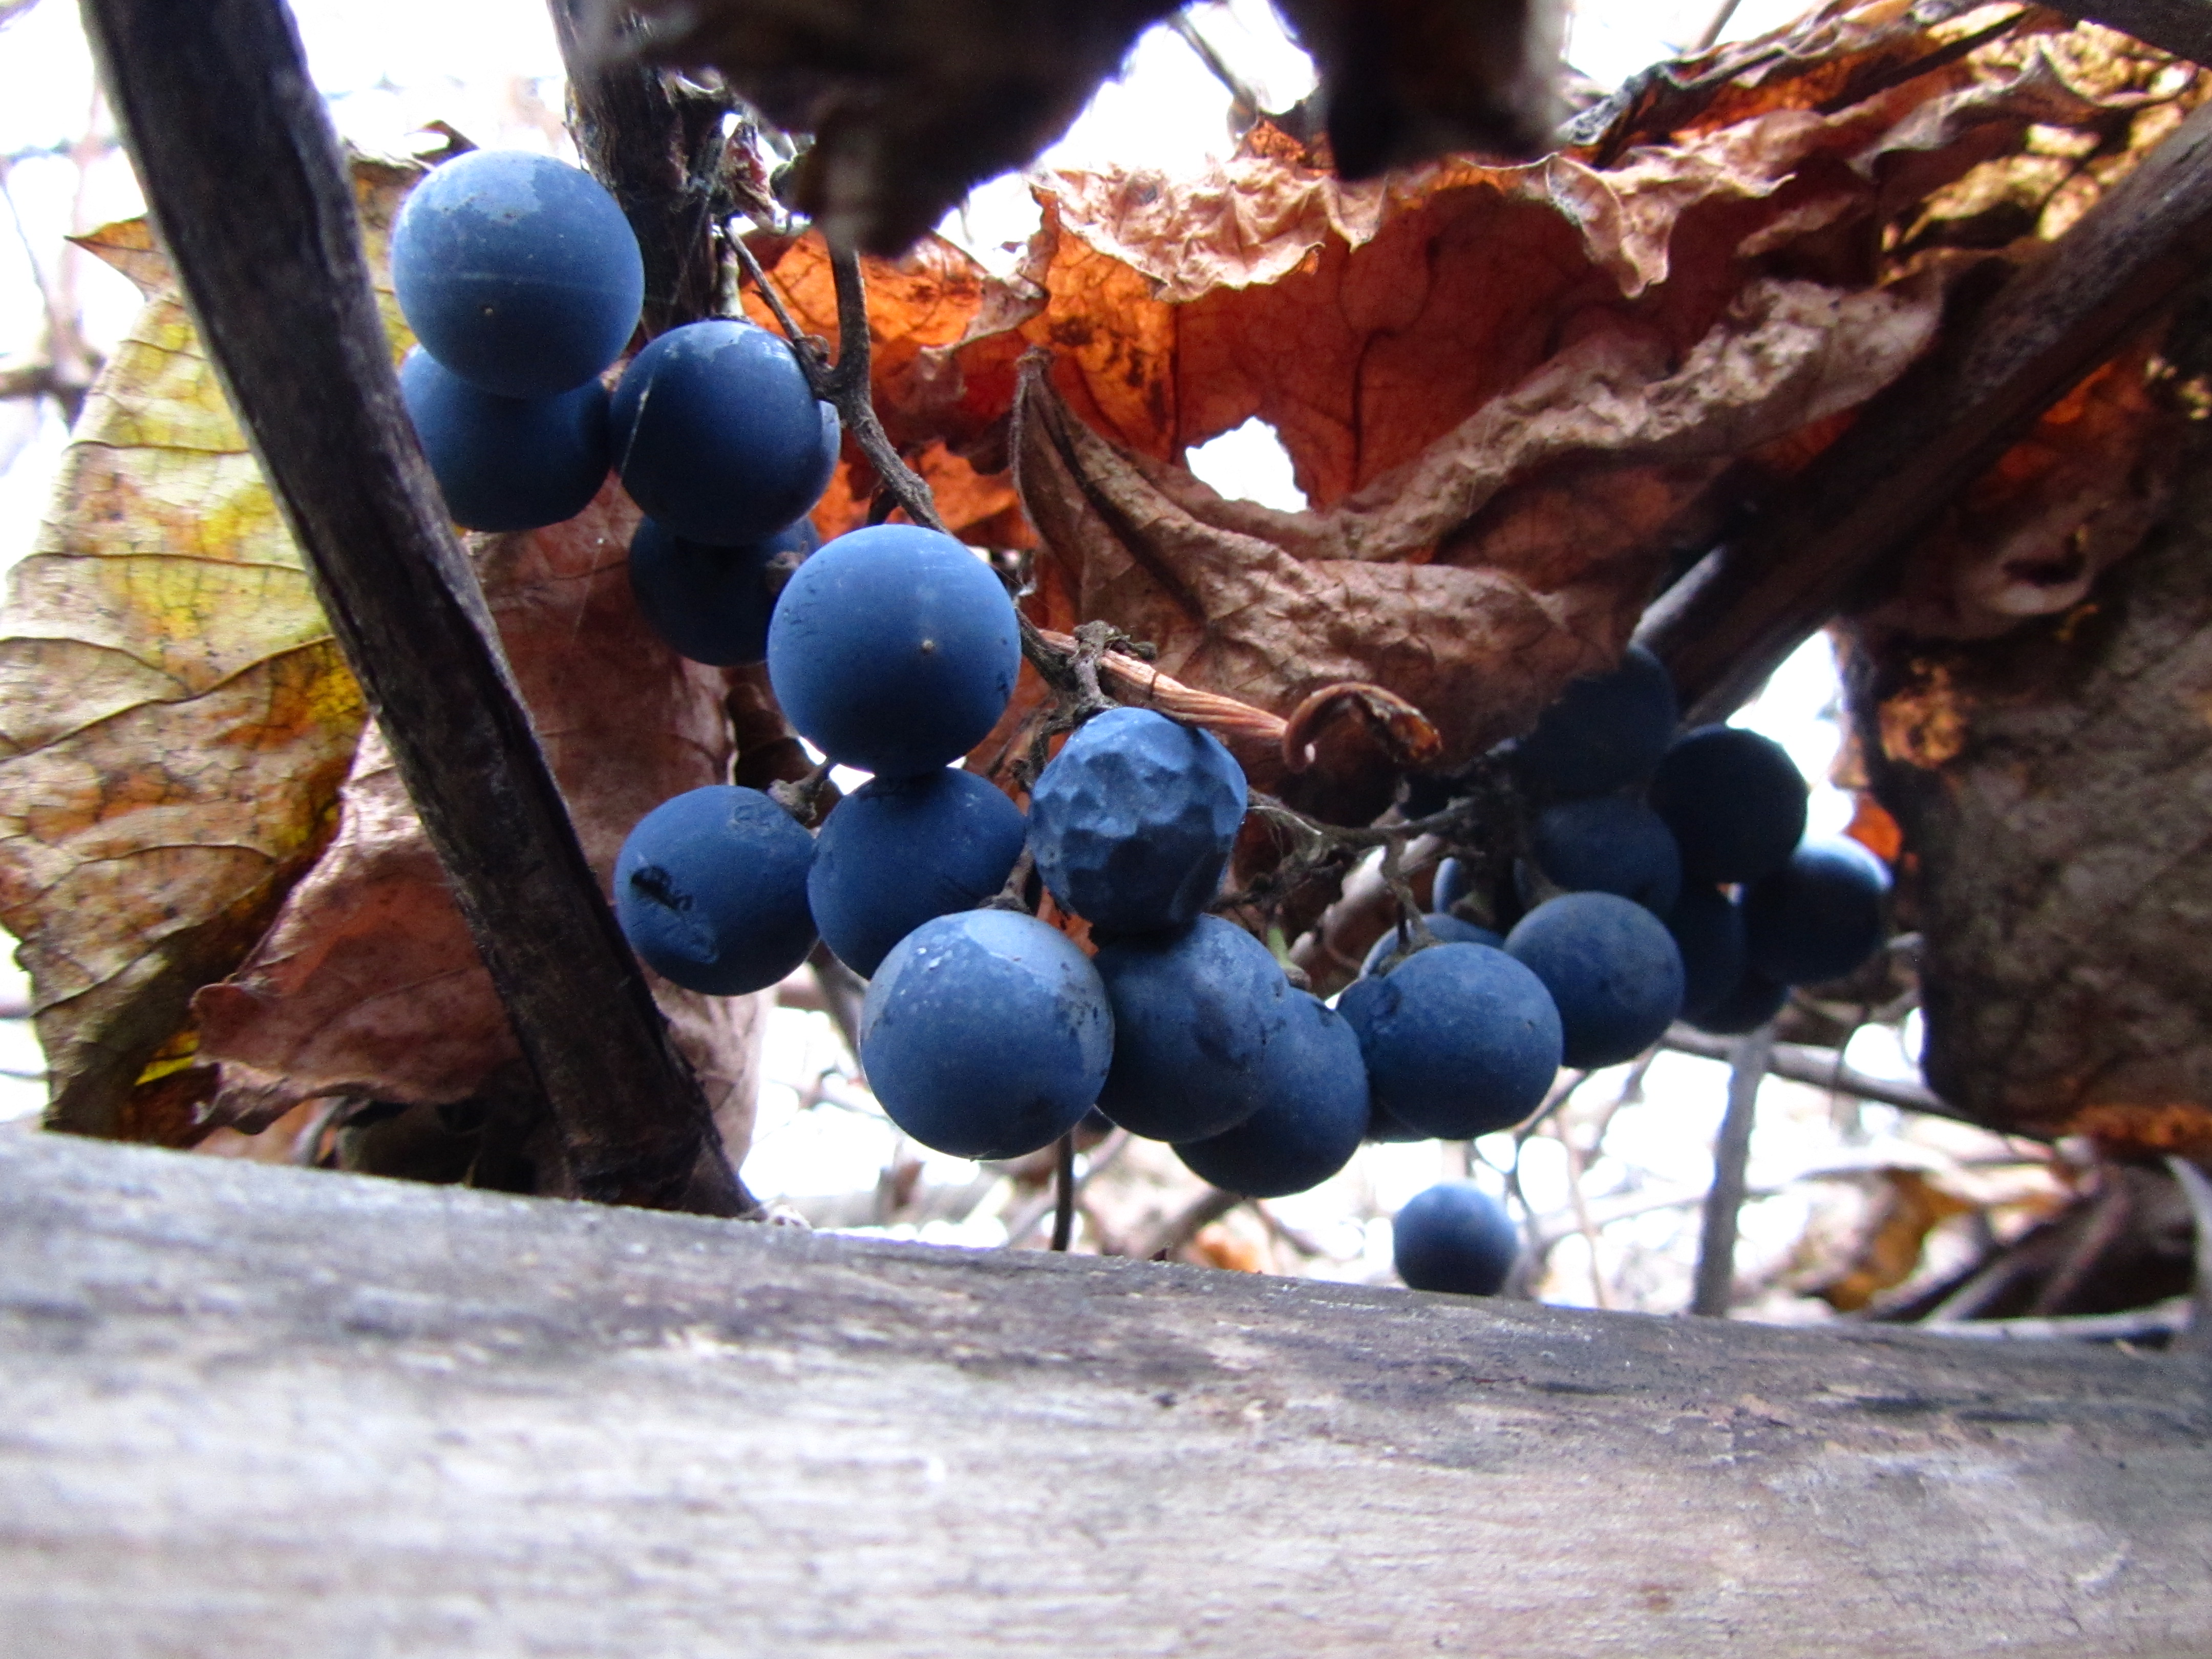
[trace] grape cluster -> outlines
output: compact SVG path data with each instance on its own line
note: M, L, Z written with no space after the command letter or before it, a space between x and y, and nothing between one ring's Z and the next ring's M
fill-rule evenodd
M1808 788L1785 751L1767 738L1745 729L1711 725L1676 735L1675 695L1662 665L1633 647L1613 672L1576 682L1514 750L1522 792L1537 807L1512 896L1529 903L1504 944L1546 983L1559 1009L1566 1064L1589 1067L1623 1060L1650 1045L1677 1016L1711 1032L1738 1034L1773 1018L1793 986L1841 977L1863 963L1884 939L1887 869L1856 841L1804 838ZM1437 905L1442 912L1470 897L1465 869L1450 859L1437 873Z
M617 866L617 904L641 955L678 982L720 994L773 983L821 937L871 984L861 1016L860 1055L884 1109L915 1140L958 1156L1004 1158L1041 1149L1095 1109L1129 1133L1171 1143L1194 1172L1241 1195L1273 1198L1310 1188L1344 1168L1362 1139L1470 1139L1522 1122L1541 1103L1560 1065L1605 1066L1643 1051L1686 1009L1705 1022L1770 1017L1771 988L1847 973L1881 943L1886 874L1855 842L1802 842L1807 788L1783 752L1756 734L1715 726L1675 737L1673 692L1658 665L1634 652L1619 672L1573 686L1516 753L1523 793L1540 805L1516 888L1525 908L1503 938L1453 912L1481 898L1455 860L1439 869L1423 948L1387 935L1334 1009L1299 988L1253 934L1210 912L1249 801L1243 769L1214 737L1140 708L1111 708L1081 724L1035 780L1028 816L982 779L952 767L1005 713L1019 661L1018 623L1004 587L982 560L939 532L885 525L836 538L796 569L766 630L769 674L787 718L830 759L874 773L811 837L764 795L726 787L678 797L639 824ZM1511 1228L1471 1187L1427 1193L1400 1218L1401 1273L1417 1288L1494 1291L1513 1262ZM1024 848L1056 908L1090 925L1091 955L1006 894Z
M474 151L437 167L407 198L393 227L391 261L398 302L419 342L401 366L401 392L452 518L471 530L521 531L566 521L591 502L612 468L645 515L631 544L630 574L641 614L673 650L691 659L720 666L762 660L782 568L808 556L817 542L805 517L829 483L842 440L836 411L815 398L804 368L783 340L740 320L712 319L669 330L635 354L611 394L602 380L635 331L643 300L643 266L635 237L613 197L582 171L525 151Z
M787 720L830 761L873 774L811 834L766 793L717 785L667 800L634 827L614 870L616 911L638 956L671 981L713 996L746 994L781 980L821 941L869 982L860 1055L884 1109L915 1140L959 1157L1006 1159L1049 1146L1094 1109L1132 1133L1166 1141L1205 1180L1250 1198L1304 1191L1342 1170L1362 1139L1471 1139L1524 1121L1562 1066L1610 1065L1647 1048L1679 1015L1717 1031L1745 1030L1773 1015L1790 986L1845 975L1881 943L1887 872L1856 842L1803 841L1807 787L1781 749L1752 732L1717 726L1682 733L1667 672L1644 652L1569 689L1513 752L1523 797L1537 807L1510 893L1475 893L1457 860L1440 867L1423 928L1385 935L1334 1008L1298 987L1254 934L1211 913L1249 801L1243 769L1215 737L1144 708L1111 708L1082 722L1034 781L1028 812L958 763L1004 716L1020 663L1019 621L1000 578L953 538L915 526L877 525L819 545L807 518L836 465L840 424L787 343L742 321L716 319L671 330L639 349L610 393L602 379L630 340L641 310L642 268L635 240L613 198L578 169L522 152L474 152L441 167L408 199L394 227L392 262L399 304L420 343L401 368L401 391L453 519L481 531L526 530L574 517L614 470L643 514L629 555L639 611L680 655L718 666L763 660ZM1414 1287L1489 1294L1512 1270L1512 1228L1476 1188L1451 1183L1421 1194L1397 1219L1398 1267ZM1038 890L1090 930L1091 953L1026 908ZM1035 868L1030 893L1011 879L1026 850Z

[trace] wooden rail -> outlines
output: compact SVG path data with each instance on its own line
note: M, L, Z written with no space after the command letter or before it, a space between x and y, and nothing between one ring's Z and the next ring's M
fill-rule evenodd
M973 1253L292 1170L0 1130L0 1655L221 1653L227 1659L370 1654L877 1656L2203 1656L2212 1613L2212 1376L2201 1360L2042 1343L1965 1344L1893 1330L1817 1331L1589 1313L1028 1251Z

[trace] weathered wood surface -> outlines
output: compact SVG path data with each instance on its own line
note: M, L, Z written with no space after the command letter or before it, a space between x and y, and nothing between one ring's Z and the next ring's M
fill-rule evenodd
M337 140L282 0L84 0L85 26L154 218L227 394L298 543L335 635L378 717L398 769L560 1128L575 1189L594 1197L733 1213L752 1206L724 1158L706 1105L602 896L502 658L482 593L412 434L388 356Z
M2212 1376L2191 1358L1588 1314L1028 1252L975 1254L261 1167L22 1133L0 1137L0 1655L2203 1655L2212 1627Z
M1871 583L2053 404L2203 273L2212 253L2212 107L2197 111L2054 243L2040 262L2014 275L1947 349L1869 402L1850 428L1786 487L1741 537L1711 553L1647 611L1637 636L1669 665L1691 723L1723 719L1758 689L1787 654Z

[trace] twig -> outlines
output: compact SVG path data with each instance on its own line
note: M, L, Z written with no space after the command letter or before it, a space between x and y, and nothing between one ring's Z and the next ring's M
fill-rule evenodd
M823 810L821 805L822 797L834 788L830 776L836 763L825 758L797 780L775 780L765 793L804 827L811 830L817 827Z
M2042 1263L2036 1255L2017 1248L2005 1249L1978 1268L1917 1323L1930 1327L1946 1326L1973 1320L1984 1309L1995 1305L2023 1278L2039 1268Z
M1249 1200L1249 1207L1259 1218L1271 1236L1299 1255L1310 1259L1340 1259L1310 1236L1284 1223L1267 1201Z
M1705 1204L1691 1313L1725 1318L1732 1303L1739 1212L1746 1197L1746 1172L1759 1086L1766 1073L1773 1039L1771 1023L1738 1040L1732 1065L1726 1109L1714 1146L1714 1178Z
M1178 10L1168 21L1169 26L1182 38L1232 97L1231 128L1239 136L1250 128L1261 112L1261 100L1255 90L1243 78L1197 27L1187 10Z
M1610 1304L1600 1258L1600 1231L1595 1222L1583 1188L1588 1165L1582 1151L1556 1122L1553 1133L1565 1151L1568 1165L1569 1191L1578 1231L1585 1242L1589 1255L1589 1274L1595 1304L1601 1310L1609 1308Z
M1851 1068L1843 1062L1840 1051L1778 1042L1771 1050L1766 1067L1774 1076L1881 1103L1938 1115L1954 1115L1954 1109L1926 1087L1901 1081L1875 1078ZM1670 1029L1660 1044L1664 1048L1709 1060L1732 1060L1739 1045L1735 1039L1712 1036L1679 1024Z
M1079 1200L1094 1181L1120 1159L1132 1139L1127 1131L1116 1128L1087 1156L1082 1173L1074 1182L1074 1195ZM1007 1249L1022 1244L1048 1213L1054 1211L1058 1197L1056 1192L1032 1199L1006 1222Z
M1130 1250L1131 1255L1143 1260L1164 1260L1186 1245L1203 1229L1229 1213L1244 1200L1237 1194L1211 1186L1182 1210L1166 1218L1152 1235Z
M2173 1346L2200 1354L2212 1353L2212 1181L2197 1164L2184 1158L2170 1157L2165 1160L2187 1200L2193 1225L2194 1280L2191 1302L2191 1312L2186 1330Z
M859 975L837 959L826 944L817 940L806 959L820 993L823 1008L836 1026L854 1063L855 1077L860 1075L860 1021L866 987Z
M2172 1337L2172 1348L2178 1350L2191 1346L2195 1329L2191 1298L2178 1296L2146 1308L2108 1314L1948 1322L1911 1327L1949 1337L1989 1340L2027 1340L2094 1341L2130 1341L2165 1335Z
M1733 18L1740 5L1740 0L1722 0L1700 35L1693 49L1698 54L1710 52L1718 41L1722 33Z
M1054 1220L1049 1249L1055 1253L1066 1253L1072 1243L1076 1198L1074 1133L1072 1129L1059 1139L1054 1172Z
M1532 1115L1515 1130L1516 1167L1520 1147L1566 1104L1583 1082L1592 1074L1588 1070L1570 1070L1562 1073L1544 1100Z
M817 336L805 332L795 320L781 295L741 235L733 234L729 239L734 255L788 341L801 352L803 360L811 357L817 368L826 368L828 361L826 344ZM818 391L822 383L810 375L810 380Z
M873 405L870 380L872 348L865 280L857 251L832 244L829 254L838 315L837 355L834 362L828 361L822 340L802 331L741 235L728 239L742 266L794 348L817 398L833 404L845 433L853 438L876 473L881 487L914 523L944 533L947 529L925 481L907 465L883 427Z
M2127 1182L2116 1178L2107 1165L2101 1190L2091 1206L2086 1224L2072 1240L2053 1271L2045 1276L2027 1312L2031 1317L2063 1314L2069 1301L2112 1246L2124 1236L2134 1217L2135 1207Z
M1610 1112L1630 1105L1641 1103L1645 1097L1645 1085L1649 1072L1665 1043L1663 1040L1644 1051L1633 1064L1612 1105L1606 1121L1610 1121Z

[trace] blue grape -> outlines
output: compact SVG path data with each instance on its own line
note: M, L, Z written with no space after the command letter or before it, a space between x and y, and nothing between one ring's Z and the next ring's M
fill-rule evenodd
M452 374L487 392L511 398L542 398L571 391L593 380L619 356L636 325L644 294L643 264L635 234L614 198L588 174L549 157L518 151L477 150L435 168L407 198L393 225L389 259L399 308L424 349Z
M836 538L801 565L782 591L769 629L768 658L771 683L781 708L794 728L834 761L884 775L920 775L958 759L990 732L1011 697L1020 661L1018 619L1002 583L978 557L949 535L913 526L885 525Z
M822 826L808 888L811 908L825 942L843 963L865 977L872 976L895 944L928 920L971 908L994 895L1005 883L1024 844L1025 824L1022 811L1002 793L973 773L944 769L910 778L876 778L837 804Z
M1885 902L1890 884L1887 869L1873 853L1848 837L1808 841L1796 848L1783 868L1750 887L1742 902L1749 962L1761 975L1785 984L1811 984L1841 977L1855 970L1875 954L1886 937Z
M1497 948L1503 945L1502 935L1454 915L1438 912L1424 917L1431 933L1441 943L1480 944ZM1401 932L1395 926L1386 930L1369 950L1359 969L1363 978L1387 972L1401 953Z
M1741 981L1747 964L1745 926L1741 907L1724 893L1711 886L1694 886L1682 894L1666 921L1681 958L1684 986L1681 1017L1692 1022L1720 1005Z
M768 586L768 565L787 551L805 558L819 544L811 525L805 519L758 544L741 548L716 547L683 540L647 518L641 520L630 544L629 566L632 590L642 615L660 639L690 660L716 666L757 663L766 655L768 629L776 600Z
M567 393L520 400L487 393L452 374L418 345L403 362L398 379L404 402L452 520L466 528L488 532L522 531L566 521L587 506L607 477L610 456L606 391L594 380Z
M1675 835L1686 881L1723 884L1755 882L1784 865L1804 833L1808 788L1785 750L1767 738L1741 728L1712 725L1686 732L1668 749L1650 785L1650 804Z
M1788 1001L1789 988L1747 968L1733 988L1705 1012L1688 1022L1699 1030L1716 1035L1736 1036L1749 1033L1776 1018Z
M1382 1144L1409 1144L1435 1138L1398 1119L1383 1107L1373 1102L1370 1088L1370 1118L1364 1138L1369 1140Z
M1353 1029L1355 1038L1371 1012L1374 1002L1381 996L1381 975L1361 977L1338 994L1336 1010ZM1370 1088L1369 1121L1364 1139L1386 1143L1412 1142L1431 1138L1398 1119L1374 1099Z
M757 991L778 981L804 962L817 937L806 901L806 882L815 851L814 839L782 809L760 791L729 786L710 786L678 795L653 810L632 830L617 858L613 884L617 914L626 939L651 968L680 986L713 996Z
M1264 1104L1243 1123L1217 1136L1176 1146L1176 1153L1187 1167L1217 1187L1251 1198L1273 1198L1308 1190L1343 1170L1356 1151L1369 1123L1369 1087L1358 1038L1344 1018L1304 992L1292 992L1285 1030L1261 1062Z
M1113 1065L1097 1103L1111 1120L1133 1134L1172 1142L1198 1140L1222 1133L1252 1115L1266 1101L1267 1060L1289 1019L1292 989L1267 947L1243 929L1217 917L1203 916L1182 932L1122 936L1102 944L1094 960L1113 1007L1116 1037Z
M1031 842L1039 874L1058 904L1104 931L1135 933L1179 927L1196 918L1216 895L1249 802L1243 769L1216 738L1148 710L1121 707L1097 715L1077 731L1039 776L1031 794Z
M1567 799L1608 793L1649 779L1673 736L1679 714L1671 677L1655 656L1641 647L1631 646L1613 671L1572 682L1517 745L1516 758L1522 775L1540 793Z
M1593 1068L1631 1059L1658 1039L1680 1010L1684 983L1681 957L1666 927L1645 908L1613 894L1575 892L1534 908L1508 935L1505 950L1540 979L1556 1006L1563 1036L1562 1060L1571 1067Z
M1629 898L1662 917L1673 908L1681 886L1681 860L1674 838L1664 822L1643 803L1616 795L1559 802L1539 814L1533 827L1531 849L1535 866L1557 886L1569 891L1602 891Z
M1099 975L1079 948L1051 927L1018 912L980 908L935 918L902 939L883 961L865 999L860 1022L860 1057L874 1094L896 1124L912 1139L944 1153L970 1158L1015 1158L1049 1145L1082 1120L1097 1097L1115 1048L1115 1024Z
M1468 1182L1444 1182L1428 1188L1408 1202L1393 1220L1394 1263L1401 1279L1413 1290L1482 1296L1492 1295L1505 1286L1519 1254L1519 1238L1510 1219L1498 1203Z
M790 525L812 507L829 483L837 456L836 416L816 399L796 356L782 339L750 324L712 319L673 329L652 341L630 362L615 392L611 410L617 465L627 490L645 514L685 539L716 545L741 545L757 541Z
M1434 873L1430 910L1441 913L1451 911L1457 903L1471 895L1474 878L1465 861L1456 857L1447 857L1440 861Z
M1467 1139L1520 1121L1540 1104L1560 1062L1561 1019L1539 978L1503 951L1476 944L1434 945L1409 957L1374 984L1376 990L1339 1003L1358 1036L1377 1114L1427 1136Z

